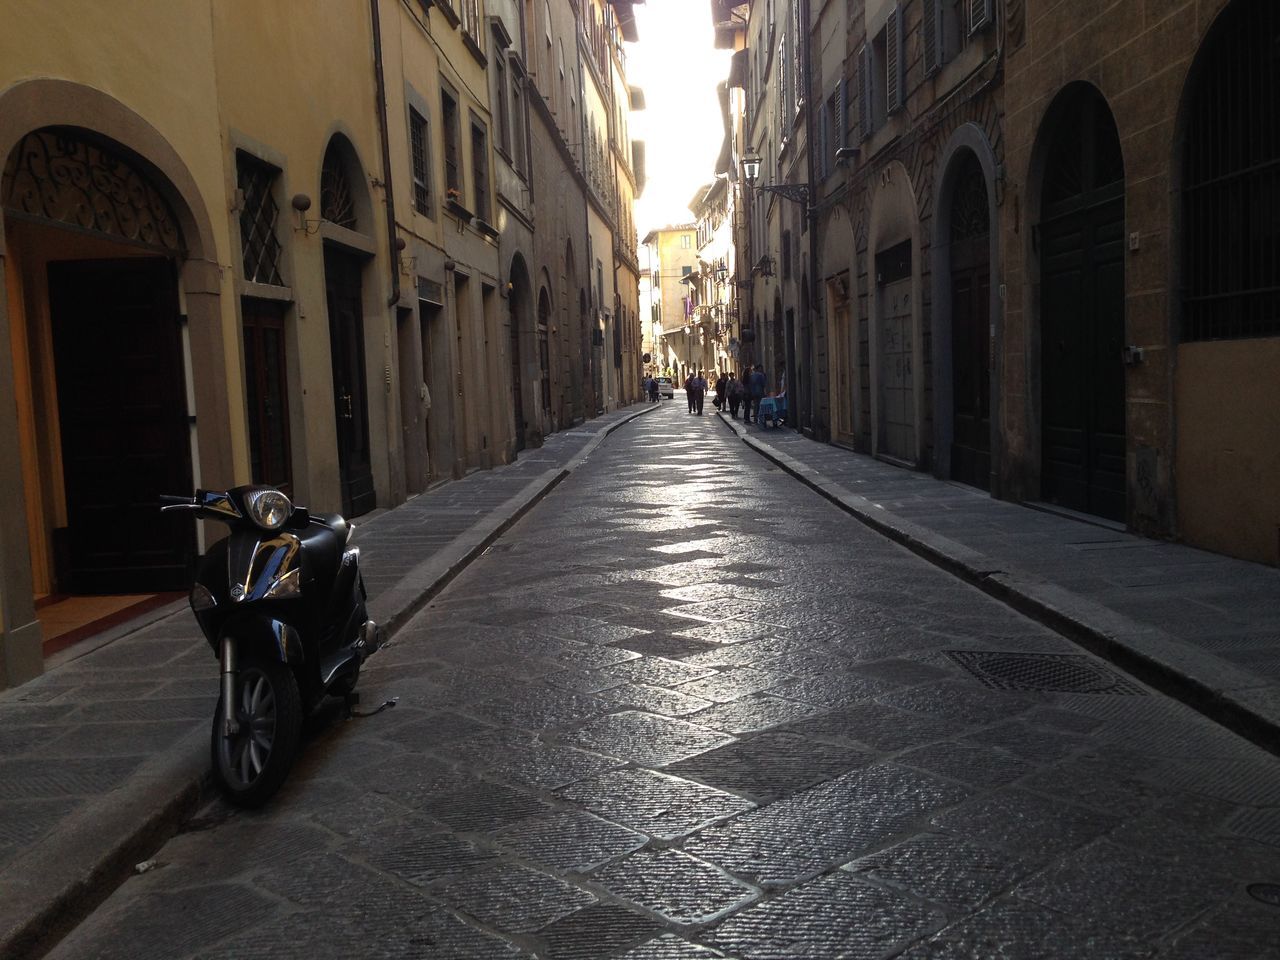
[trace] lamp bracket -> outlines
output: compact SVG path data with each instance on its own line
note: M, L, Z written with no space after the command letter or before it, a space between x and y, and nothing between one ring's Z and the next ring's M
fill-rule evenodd
M809 201L809 184L788 184L768 185L758 188L762 193L779 195L784 198L807 206Z

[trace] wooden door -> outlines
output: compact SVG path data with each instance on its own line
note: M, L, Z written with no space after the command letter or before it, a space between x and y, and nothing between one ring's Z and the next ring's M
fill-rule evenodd
M1119 521L1125 520L1125 404L1122 354L1124 339L1123 204L1119 200L1062 218L1043 226L1042 309L1043 498L1048 502Z
M158 494L188 495L192 490L190 435L174 265L164 258L51 262L48 273L67 525L60 534L59 591L84 594L160 592L185 589L195 549L194 526L189 517L159 514Z
M1044 220L1040 228L1041 274L1042 498L1049 502L1122 522L1126 514L1126 449L1124 364L1124 179L1122 153L1114 122L1104 101L1092 90L1078 94L1059 111L1043 192Z
M276 486L287 493L291 492L291 449L288 413L286 355L284 329L285 303L243 297L241 302L246 386L246 398L249 427L251 474L253 482Z
M371 465L371 445L368 427L361 276L362 262L359 257L327 247L324 256L332 367L342 508L347 517L359 516L373 509L376 504Z
M878 346L879 360L879 438L877 452L913 464L917 460L915 414L914 357L915 352L911 281L911 253L909 241L877 255L876 265L879 288L880 329Z

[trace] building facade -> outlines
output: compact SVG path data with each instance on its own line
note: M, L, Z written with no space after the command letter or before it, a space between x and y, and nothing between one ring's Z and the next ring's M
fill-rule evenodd
M37 606L78 594L152 595L185 588L208 532L156 513L156 495L251 482L276 483L309 507L355 515L398 503L440 481L509 461L521 447L600 409L598 395L629 403L621 370L638 368L639 330L611 329L633 355L612 358L612 393L588 393L578 361L590 318L588 250L598 249L612 278L618 213L597 238L589 229L586 156L575 156L583 104L580 35L587 32L587 3L558 0L342 0L322 19L283 6L244 12L204 0L144 4L108 13L57 0L36 10L9 3L0 45L0 286L0 443L16 455L0 459L0 489L13 506L0 521L0 687L40 673L44 650ZM622 291L626 324L639 325L635 283ZM131 58L129 37L167 37ZM614 12L622 2L606 5L615 47L623 42Z
M648 249L648 259L651 269L651 287L656 309L655 327L658 331L658 347L654 360L660 366L662 375L668 375L681 384L699 361L699 346L692 322L691 278L697 265L696 222L658 228L650 231L641 241Z
M1276 238L1277 140L1264 117L1280 83L1275 4L1253 0L1186 0L1169 4L1093 6L1033 0L755 0L712 3L716 23L732 23L746 6L745 149L762 170L745 203L750 315L769 367L787 367L793 426L814 436L1014 499L1268 563L1280 563L1280 400Z

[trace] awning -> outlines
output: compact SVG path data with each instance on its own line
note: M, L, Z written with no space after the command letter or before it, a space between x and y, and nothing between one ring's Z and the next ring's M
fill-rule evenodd
M730 88L746 89L748 77L748 52L746 48L737 51L732 55L728 77L728 84Z
M726 175L731 179L736 180L735 166L732 154L732 124L729 105L728 83L722 82L717 85L717 94L721 108L724 136L721 149L715 167L715 174L720 175Z

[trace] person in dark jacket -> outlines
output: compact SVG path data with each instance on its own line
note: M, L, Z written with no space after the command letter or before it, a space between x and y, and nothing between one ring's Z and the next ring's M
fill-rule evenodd
M715 407L720 410L724 410L728 382L728 378L722 370L715 381Z
M758 418L760 402L764 397L766 388L766 380L762 365L757 364L754 369L747 377L747 385L748 403L745 422L758 422Z
M731 371L727 376L726 395L728 407L732 418L737 419L739 409L742 405L744 396L743 385Z

